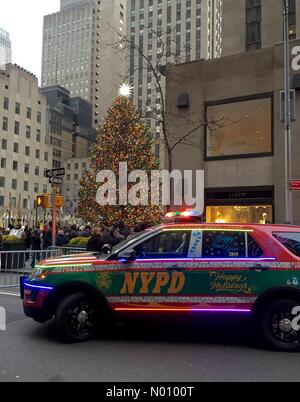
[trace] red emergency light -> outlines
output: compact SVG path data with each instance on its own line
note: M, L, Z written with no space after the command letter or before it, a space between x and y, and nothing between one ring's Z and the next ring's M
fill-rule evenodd
M164 219L162 220L166 223L201 223L202 221L202 215L200 211L194 210L185 210L183 211L171 212L167 213Z

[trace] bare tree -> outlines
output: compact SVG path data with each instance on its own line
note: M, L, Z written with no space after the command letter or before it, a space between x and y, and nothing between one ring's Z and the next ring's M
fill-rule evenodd
M149 33L151 33L153 40L157 42L157 53L153 59L153 54L149 55L144 51L144 47L125 35L118 34L121 39L110 45L118 52L125 52L125 57L137 58L142 62L135 66L134 72L141 69L145 69L153 76L156 91L159 95L160 101L160 106L158 109L156 104L146 105L146 110L140 111L145 119L153 120L160 125L161 131L161 140L165 148L168 164L169 171L173 171L173 158L175 149L182 144L193 146L203 147L200 134L199 137L199 142L195 141L195 134L199 129L213 125L221 126L223 120L208 122L204 113L186 115L182 117L177 117L183 119L189 129L185 132L175 135L169 130L169 120L176 117L172 114L172 105L167 109L165 95L165 88L160 77L164 74L167 65L171 59L176 64L180 64L186 61L187 48L177 44L175 29L168 33L160 31L158 32L149 27ZM169 76L171 80L178 81L182 79L181 75L173 71ZM130 72L124 78L124 80L129 78Z

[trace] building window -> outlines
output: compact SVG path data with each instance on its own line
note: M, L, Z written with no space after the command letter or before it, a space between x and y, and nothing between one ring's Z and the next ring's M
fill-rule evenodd
M36 132L36 142L40 142L41 140L41 131L38 129Z
M273 151L272 141L273 135L273 126L272 122L273 108L273 97L264 95L264 97L252 97L229 100L222 102L214 102L206 104L206 113L208 124L206 131L206 159L226 159L243 157L272 155Z
M37 112L37 122L40 123L41 123L41 112Z
M294 0L289 0L289 39L291 40L296 39L296 1Z
M24 181L24 191L28 191L29 187L29 182L28 181Z
M6 159L5 158L1 158L1 168L5 169L6 167Z
M7 141L8 140L4 139L2 141L2 150L7 150Z
M5 177L0 177L0 187L5 187Z
M24 168L24 172L25 174L29 174L29 168L30 170L29 164L25 164Z
M30 107L27 107L27 118L30 119L31 119L32 113L32 111Z
M13 161L13 171L18 171L18 161Z
M36 150L36 159L40 159L40 150Z
M246 50L250 50L257 49L261 48L261 17L262 13L261 8L261 0L246 0Z
M273 222L274 187L261 187L229 188L210 189L206 189L205 193L206 207L206 222L211 223L232 223L237 222L245 224L267 224Z
M5 110L9 110L9 99L8 97L4 97L3 108Z
M44 160L47 161L48 161L48 152L45 152L44 155Z
M30 156L30 148L31 147L27 146L25 148L25 154L26 156Z
M14 153L18 153L19 148L19 144L18 143L14 143L13 147L13 151Z
M7 117L3 117L3 128L2 126L3 130L4 131L8 131L8 119Z
M35 167L35 175L38 176L39 176L39 167Z
M15 114L16 114L20 115L21 107L20 103L18 102L16 102L15 105Z
M16 190L17 188L17 179L12 179L12 189Z
M31 138L31 127L30 126L26 126L26 138L29 139Z
M28 199L23 199L23 209L28 209Z
M5 200L4 196L0 196L0 206L3 207L4 205Z
M16 121L15 122L14 133L17 135L19 135L20 129L20 123Z
M36 183L34 185L34 192L37 193L39 192L39 185L40 184Z
M208 223L232 223L237 222L241 223L250 224L254 223L261 224L272 223L272 212L273 208L272 205L261 205L250 205L220 206L212 206L206 208L206 218Z

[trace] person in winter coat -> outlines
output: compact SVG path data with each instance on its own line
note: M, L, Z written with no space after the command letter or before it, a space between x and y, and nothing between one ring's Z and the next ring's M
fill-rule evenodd
M96 252L102 252L102 248L104 244L103 244L101 236L101 230L98 228L97 228L93 230L92 235L87 245L87 251Z
M33 230L31 234L31 246L32 250L41 250L41 231L37 228Z
M66 245L68 242L68 241L65 235L63 230L59 230L57 234L56 240L56 244L58 247L62 247Z

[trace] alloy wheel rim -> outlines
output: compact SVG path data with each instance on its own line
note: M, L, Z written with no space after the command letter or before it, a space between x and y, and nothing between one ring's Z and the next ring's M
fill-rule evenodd
M283 343L288 344L300 344L300 331L295 331L292 326L292 322L294 318L292 314L292 310L294 306L289 306L291 307L286 307L275 312L272 316L270 320L270 327L272 335L278 340Z
M90 334L94 330L95 324L95 318L96 312L88 302L84 302L79 304L68 312L68 316L69 326L71 330L75 335L86 336Z

